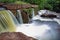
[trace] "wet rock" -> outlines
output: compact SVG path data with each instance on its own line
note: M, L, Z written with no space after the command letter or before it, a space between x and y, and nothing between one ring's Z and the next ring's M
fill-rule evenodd
M6 33L1 33L0 36L0 40L35 40L37 39L27 36L20 32L4 32Z

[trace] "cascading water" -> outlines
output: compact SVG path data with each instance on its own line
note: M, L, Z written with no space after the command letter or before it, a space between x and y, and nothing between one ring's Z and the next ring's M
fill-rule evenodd
M31 24L23 24L18 27L17 27L17 30L16 30L17 32L21 32L29 36L31 36L37 38L38 40L60 40L60 36L59 36L60 35L59 32L57 31L58 27L60 28L60 25L59 25L59 20L57 20L57 18L56 19L51 19L49 18L49 19L48 18L45 19L45 18L43 18L42 17L40 18L40 16L41 14L45 12L40 13L40 15L37 15L37 16L31 16L34 17L34 20L32 20L33 22ZM34 15L34 14L31 14ZM57 21L58 21L58 22Z
M19 23L16 18L10 10L8 10L6 11L10 14L16 25L19 25Z
M23 24L23 19L22 18L21 11L19 10L17 10L17 19L20 24Z
M0 33L3 32L14 32L16 28L15 24L12 18L12 16L8 11L4 10L3 10L1 11L0 12Z
M30 36L37 38L38 40L58 40L60 38L57 39L58 35L57 37L57 32L55 28L57 28L58 24L59 23L53 22L49 21L51 22L48 22L44 21L46 22L42 21L44 22L40 21L40 20L30 24L22 24L23 22L22 17L20 11L21 10L16 10L18 11L17 16L17 17L19 21L19 23L18 23L16 18L14 16L10 11L2 10L4 11L0 11L0 32L8 32L6 31L11 32L15 31L15 25L21 23L21 25L19 25L19 28L18 26L16 32L22 32L27 35ZM32 16L33 18L35 16L34 11L33 11ZM39 15L38 19L40 17ZM31 9L33 10L34 10L35 9ZM15 21L15 22L14 23L14 21ZM53 24L53 25L52 26L52 24Z
M32 10L32 18L35 16L34 9L33 7Z

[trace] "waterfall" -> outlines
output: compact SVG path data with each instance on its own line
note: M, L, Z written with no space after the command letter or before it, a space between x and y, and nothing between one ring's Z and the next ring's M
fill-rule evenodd
M18 24L19 26L19 23L16 18L10 10L8 10L6 11L10 13L9 14L13 17L12 18L17 26Z
M17 19L20 24L23 24L23 19L22 18L21 11L19 10L17 10Z
M35 16L34 9L33 7L32 10L32 18Z
M1 11L0 12L0 33L3 32L15 32L16 26L13 19L12 20L12 15L9 14L11 13L7 12L9 11L3 10Z

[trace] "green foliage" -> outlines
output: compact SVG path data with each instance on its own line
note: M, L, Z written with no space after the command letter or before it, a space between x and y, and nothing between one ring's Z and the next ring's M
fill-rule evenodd
M0 2L7 3L12 3L16 1L17 0L0 0Z
M52 10L58 12L60 11L60 0L49 0L47 1L49 5L51 5Z
M32 4L36 4L39 5L39 9L46 9L58 12L60 11L60 0L19 0L22 1L27 2Z
M48 10L53 10L53 11L56 11L59 12L60 11L60 0L0 0L0 2L4 2L4 3L13 3L13 2L16 2L18 4L22 3L22 4L25 4L24 2L26 2L26 3L30 3L30 4L37 4L39 6L39 9L48 9ZM19 2L19 1L23 1L23 2ZM17 2L16 1L17 1Z
M16 4L30 4L25 2L20 1L13 2Z
M33 4L37 4L37 1L39 0L20 0L18 1L22 1Z

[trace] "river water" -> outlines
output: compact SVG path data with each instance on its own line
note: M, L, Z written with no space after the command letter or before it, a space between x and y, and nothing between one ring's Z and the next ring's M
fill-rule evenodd
M43 18L39 16L41 15L35 15L37 16L33 16L32 21L28 24L22 24L17 26L17 28L16 32L21 32L29 36L36 38L38 40L60 40L60 36L59 38L60 34L59 35L60 31L57 29L60 29L60 22L58 18L50 19L52 18ZM40 12L40 14L41 14L41 13Z
M60 36L59 32L60 33L60 31L57 30L60 29L60 22L59 22L59 19L54 18L54 19L50 19L50 18L43 18L38 15L37 16L33 16L33 17L30 23L27 24L22 24L23 22L21 22L21 24L19 24L19 22L17 20L14 15L10 11L0 11L0 28L4 29L2 27L7 27L7 30L9 28L10 30L9 31L11 30L12 31L13 30L14 31L15 30L15 26L16 26L16 32L21 32L27 35L27 36L30 36L36 38L37 40L60 40L60 37L59 36ZM22 21L22 18L20 18L21 16L19 11L21 10L18 10L19 13L19 17L18 18L20 18L19 21ZM12 28L12 30L11 29ZM33 13L34 13L34 12ZM34 14L33 14L34 15ZM13 29L14 29L14 30Z

